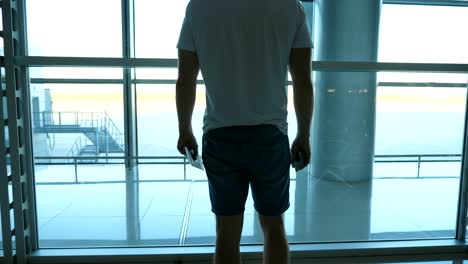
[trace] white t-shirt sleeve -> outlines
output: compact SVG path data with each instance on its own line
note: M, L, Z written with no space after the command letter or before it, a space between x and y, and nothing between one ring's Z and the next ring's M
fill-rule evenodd
M306 15L303 7L301 3L299 1L298 3L298 15L297 17L298 25L295 37L293 43L292 48L313 48L313 43L311 39L311 35L307 24Z
M181 49L195 52L195 45L193 35L191 19L191 6L190 1L187 7L186 12L186 13L182 26L177 46L178 49Z

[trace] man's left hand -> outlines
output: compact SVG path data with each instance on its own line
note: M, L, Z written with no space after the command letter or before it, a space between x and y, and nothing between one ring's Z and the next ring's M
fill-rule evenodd
M177 147L177 148L180 153L185 156L185 147L188 147L188 149L193 151L193 159L196 160L198 156L198 145L195 137L192 131L189 132L181 133L180 132Z

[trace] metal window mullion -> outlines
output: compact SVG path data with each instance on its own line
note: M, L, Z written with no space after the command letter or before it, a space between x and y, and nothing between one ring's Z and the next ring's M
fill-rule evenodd
M8 117L8 125L10 149L12 191L13 197L13 208L15 226L12 234L14 235L16 248L14 253L15 263L20 264L26 263L27 257L30 252L31 224L30 219L25 217L25 213L30 216L30 208L29 199L25 199L30 195L27 185L28 178L27 159L28 152L26 138L25 136L27 127L24 117L29 114L23 110L28 108L23 105L28 102L24 97L24 83L21 79L23 76L22 71L25 67L17 67L14 63L14 57L17 55L23 55L21 47L22 40L20 32L20 28L22 24L19 19L20 13L20 0L15 1L2 1L4 35L5 77ZM19 133L19 128L21 128L23 133ZM16 31L13 25L17 25ZM23 113L20 116L18 112L19 111ZM12 16L14 12L17 16Z
M132 158L137 155L136 124L135 101L135 91L132 82L132 68L126 66L123 70L124 124L125 146L126 180L126 210L127 232L127 240L130 244L139 241L141 236L139 218L139 188L137 166L136 159ZM124 60L131 59L134 55L134 36L133 31L134 4L133 0L121 0L122 16L122 55Z
M452 0L383 0L384 5L385 4L389 4L410 5L419 5L438 6L445 6L464 7L468 7L468 1Z
M460 184L459 196L459 200L457 212L457 222L456 239L462 241L466 240L466 234L468 210L467 204L468 194L467 196L468 188L468 96L466 99L465 118L464 133L463 154L461 175ZM467 85L467 96L468 94L468 83Z
M2 229L2 233L3 253L6 258L6 263L12 263L13 258L12 227L10 217L10 208L9 189L10 179L7 170L7 151L5 130L10 125L7 123L8 117L4 111L4 103L8 101L3 98L7 98L5 93L6 91L5 83L1 81L0 86L0 118L1 122L0 127L0 157L6 157L0 163L0 213ZM9 12L4 2L0 2L2 9L1 11L3 19L2 23L4 24L8 16L7 12ZM2 32L2 39L5 48L5 32L8 32L8 28L4 28ZM2 59L2 69L0 69L0 74L3 69L6 74L5 63L5 59ZM10 36L13 32L9 32ZM4 119L5 115L7 119Z
M27 67L21 65L20 75L21 89L23 101L24 137L25 150L27 155L25 155L26 187L29 194L27 203L29 208L29 232L31 247L31 251L38 249L37 214L34 175L34 162L33 139L30 103L31 98L30 94L29 77L29 72ZM19 27L19 54L23 56L28 56L27 33L26 4L25 0L17 0L18 18L17 16Z
M2 228L3 251L5 257L10 258L13 256L13 252L10 216L9 188L9 180L7 170L7 161L6 140L5 129L7 126L7 120L4 119L5 114L3 110L4 110L4 105L3 84L0 84L0 89L1 93L0 100L0 118L1 122L0 127L0 157L5 157L3 161L0 162L0 206L1 210L0 213Z

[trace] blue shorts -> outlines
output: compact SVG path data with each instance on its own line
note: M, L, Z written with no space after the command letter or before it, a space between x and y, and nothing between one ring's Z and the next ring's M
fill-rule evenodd
M279 216L289 208L290 164L291 157L288 137L273 125L259 125L257 126L247 126L225 127L211 130L203 135L202 151L204 165L207 173L212 211L217 215L227 216L240 214L244 212L250 184L255 208L259 214L267 216Z

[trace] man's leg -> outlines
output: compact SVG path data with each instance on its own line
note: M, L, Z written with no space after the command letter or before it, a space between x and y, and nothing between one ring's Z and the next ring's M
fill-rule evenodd
M289 264L289 248L284 226L284 219L283 215L279 216L264 216L259 214L260 223L264 234L264 264Z
M243 212L242 214L231 216L216 216L216 241L215 260L215 264L240 264L240 240L242 231L243 223Z

